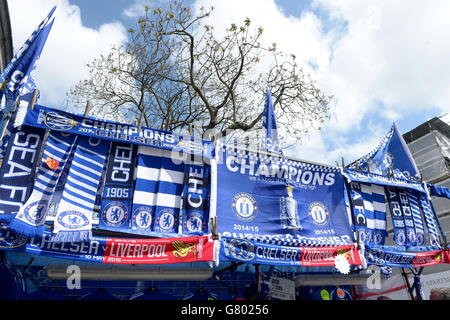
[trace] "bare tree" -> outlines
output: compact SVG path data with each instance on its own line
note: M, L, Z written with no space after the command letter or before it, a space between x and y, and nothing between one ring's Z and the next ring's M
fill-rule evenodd
M269 49L260 44L263 28L253 29L248 17L241 26L233 24L225 30L225 36L218 38L213 27L204 23L215 8L206 9L202 8L197 16L193 16L190 9L175 1L165 11L160 8L153 10L147 7L134 28L129 29L129 43L119 48L113 48L109 54L96 59L88 65L90 69L90 78L74 86L68 95L72 100L83 104L90 100L95 110L107 109L111 114L122 113L132 121L143 112L146 126L158 127L171 130L187 129L193 122L200 123L202 130L215 129L225 136L230 129L248 131L261 128L266 86L270 85L280 130L299 140L302 134L311 127L320 128L320 124L328 119L329 104L332 98L322 92L297 63L294 55L286 55L279 51L274 43Z

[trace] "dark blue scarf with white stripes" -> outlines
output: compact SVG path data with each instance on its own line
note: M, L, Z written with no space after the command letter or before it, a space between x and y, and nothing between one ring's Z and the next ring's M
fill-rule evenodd
M36 180L34 184L32 193L26 203L22 206L17 214L8 227L18 233L29 236L41 236L45 228L44 224L48 212L50 201L64 167L72 149L77 136L76 135L57 132L50 132L48 136L42 157L41 163Z

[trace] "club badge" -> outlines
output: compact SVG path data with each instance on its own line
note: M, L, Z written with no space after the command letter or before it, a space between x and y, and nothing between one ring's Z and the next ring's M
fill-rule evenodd
M235 195L232 200L232 205L233 211L237 218L242 221L247 222L254 220L258 213L258 207L255 199L249 193L242 192Z
M123 226L128 219L129 214L128 209L124 203L116 201L108 203L104 208L102 212L102 219L105 225L112 227L119 227Z

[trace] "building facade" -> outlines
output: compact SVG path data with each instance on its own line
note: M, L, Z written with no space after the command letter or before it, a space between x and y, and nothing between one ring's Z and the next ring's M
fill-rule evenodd
M424 181L436 185L450 188L450 113L440 117L436 117L422 124L416 128L404 134L403 137L407 144ZM445 198L432 197L432 202L440 223L443 234L447 237L447 242L450 241L450 200ZM434 267L426 268L423 274L441 272L448 269L448 265L439 265ZM448 271L448 277L450 277L450 271Z
M2 71L10 61L13 57L13 46L12 37L11 26L8 7L7 0L0 0L0 71Z

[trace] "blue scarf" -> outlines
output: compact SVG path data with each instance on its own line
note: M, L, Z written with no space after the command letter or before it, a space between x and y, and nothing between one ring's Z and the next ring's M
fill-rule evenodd
M360 241L362 244L373 242L374 213L372 208L368 205L369 203L365 198L369 197L366 191L364 194L362 188L363 184L355 182L350 182L348 189L352 206L354 219L355 230L359 236ZM363 186L366 190L367 185Z
M182 230L183 234L194 234L201 235L207 232L208 223L209 201L209 187L210 166L205 165L202 158L193 156L191 160L185 167L185 178L183 191L182 220Z
M417 246L417 231L415 227L412 211L406 190L403 188L398 188L398 194L400 202L402 208L403 216L405 224L405 228L407 236L407 245L413 246Z
M49 208L50 200L58 182L59 178L73 147L76 137L74 134L64 134L60 132L50 132L46 143L37 177L31 194L28 200L20 209L15 218L11 222L9 227L18 233L28 236L41 236L45 228L45 221Z
M403 246L407 244L407 240L406 227L402 207L400 203L400 199L397 190L397 188L393 187L386 187L385 189L391 215L394 231L394 240L399 246Z
M419 198L422 210L423 211L427 227L430 239L430 245L435 246L440 246L439 235L436 224L431 207L428 201L427 197L425 193L419 193Z
M45 134L45 130L23 126L13 129L0 170L0 222L7 224L12 220L30 195L32 188L35 174L43 139Z
M131 215L131 211L133 188L133 184L136 155L136 147L130 144L126 144L113 142L107 165L105 181L105 185L103 189L103 196L101 202L101 207L99 221L99 229L124 232L128 232Z
M422 221L423 212L420 203L418 192L414 190L406 189L406 191L411 209L414 222L416 233L416 245L421 246L425 245L425 236L423 220Z
M138 148L138 159L134 194L133 199L132 226L132 233L151 235L157 235L160 233L169 234L178 232L180 207L181 203L181 196L183 188L184 166L181 159L172 158L178 153L171 153L170 151L140 146Z
M108 151L110 142L93 138L89 138L84 136L79 136L77 145L59 206L54 225L52 241L57 242L74 242L87 241L91 238L92 222L92 216L98 188L100 183L105 161Z

